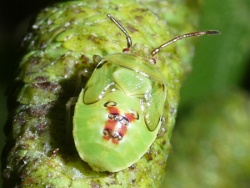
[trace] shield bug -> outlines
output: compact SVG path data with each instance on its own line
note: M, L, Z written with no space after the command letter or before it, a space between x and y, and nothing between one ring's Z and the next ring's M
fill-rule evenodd
M157 137L161 125L163 113L167 92L167 84L160 70L156 69L154 57L160 50L172 43L184 38L209 34L218 34L218 31L193 32L179 36L165 43L151 51L138 44L132 46L132 41L126 30L122 27L120 23L110 15L106 15L115 23L125 35L127 40L127 47L123 52L107 55L103 57L96 56L92 59L97 65L86 85L81 91L75 106L73 121L73 137L79 156L91 166L93 170L115 172L125 169L138 161L147 151Z

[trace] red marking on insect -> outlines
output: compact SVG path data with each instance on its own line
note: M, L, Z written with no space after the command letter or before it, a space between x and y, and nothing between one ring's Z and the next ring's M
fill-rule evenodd
M125 115L127 118L129 122L131 122L135 121L136 118L135 117L133 113L126 113Z
M105 126L103 132L103 138L106 140L110 140L113 142L111 143L117 144L122 140L126 133L129 125L132 122L136 119L132 113L129 113L121 114L119 110L116 106L107 106L107 109L109 113L108 118L110 118L106 121Z
M108 106L107 108L109 112L109 114L119 114L120 113L118 109L116 108L118 107L112 106Z

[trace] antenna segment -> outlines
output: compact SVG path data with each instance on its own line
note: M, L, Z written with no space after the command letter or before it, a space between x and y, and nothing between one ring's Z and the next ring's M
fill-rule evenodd
M207 31L201 31L189 33L178 36L168 41L156 48L151 52L152 57L157 54L160 50L173 43L175 43L175 42L184 38L199 36L206 35L220 34L220 32L216 30L209 30Z
M127 44L127 48L130 48L132 45L132 40L128 33L127 32L122 26L114 17L109 14L107 14L107 16L112 22L116 24L119 28L126 36Z

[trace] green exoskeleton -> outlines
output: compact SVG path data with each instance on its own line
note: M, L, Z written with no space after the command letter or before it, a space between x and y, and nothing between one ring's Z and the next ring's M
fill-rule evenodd
M126 30L111 15L107 15L111 21L115 23L125 35L127 40L127 47L123 52L107 55L103 57L96 56L92 57L96 67L87 83L85 88L81 91L75 106L73 121L73 137L75 145L80 157L90 165L95 171L103 171L116 172L127 168L138 161L147 151L157 137L164 118L163 116L164 104L167 96L168 86L160 70L156 68L153 56L166 46L183 38L212 34L218 34L218 31L195 32L182 35L175 38L150 51L150 50L138 44L132 45L132 41Z

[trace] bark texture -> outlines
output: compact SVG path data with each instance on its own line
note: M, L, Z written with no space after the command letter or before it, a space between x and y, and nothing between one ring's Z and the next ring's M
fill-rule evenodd
M165 135L155 141L143 158L129 168L117 173L95 172L86 163L81 160L76 151L73 143L67 145L65 119L65 105L70 98L76 94L74 93L78 72L84 70L86 74L85 83L95 67L92 62L92 55L98 55L103 56L114 53L121 52L126 45L125 37L113 23L105 16L109 13L114 16L128 31L134 43L140 43L152 50L175 35L194 30L193 25L197 24L196 9L196 4L191 4L186 1L130 1L100 0L95 2L86 0L87 1L73 1L56 4L41 11L24 39L24 44L27 53L22 58L16 80L17 86L15 92L10 94L13 101L10 105L10 119L6 126L11 129L7 136L7 142L4 152L4 187L144 187L159 187L165 172L166 162L170 149L170 139L176 116L181 81L189 68L189 64L193 51L193 46L189 39L180 44L175 44L168 47L155 56L158 68L163 72L168 86L168 94L164 114L166 118L167 131Z

